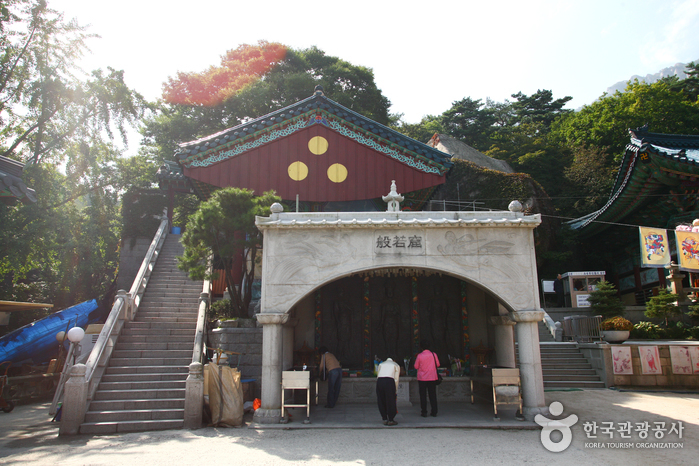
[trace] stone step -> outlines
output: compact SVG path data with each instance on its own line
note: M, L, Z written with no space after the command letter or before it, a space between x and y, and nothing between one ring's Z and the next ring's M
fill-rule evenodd
M178 389L184 389L186 380L184 378L179 380L158 380L128 381L102 382L99 387L99 391L112 391L135 390L147 390Z
M180 350L192 352L193 350L193 341L189 341L173 342L168 340L160 341L147 341L143 342L123 341L120 338L115 349L121 351L133 351L146 352L151 355L153 351L176 350Z
M177 381L186 380L188 373L186 372L177 372L175 373L152 373L132 374L134 373L119 374L105 373L100 381L104 383L109 382L135 382L158 381Z
M118 341L118 345L125 343L177 343L184 343L191 344L194 340L194 336L188 332L188 334L180 335L159 334L121 335Z
M561 370L579 370L592 369L592 365L587 362L583 362L576 364L546 364L542 363L542 370L556 371Z
M606 388L605 383L601 381L587 381L583 382L567 381L544 381L544 388L574 388L597 389L602 389Z
M90 411L95 412L103 411L126 410L164 409L183 409L185 403L184 399L176 398L170 399L146 399L124 400L95 400L90 403Z
M124 328L120 336L120 340L124 336L156 336L161 335L194 337L195 330L190 328L174 328L152 327L136 327L132 328Z
M158 373L163 374L188 374L189 370L189 364L185 365L133 365L125 366L111 365L106 368L105 374L114 375L131 374L129 375L138 374L136 375L145 374L154 374Z
M184 304L191 305L195 308L198 306L199 300L199 296L185 296L171 295L163 297L150 297L147 293L144 297L139 306L147 304L159 304L163 305L170 304L180 305Z
M88 411L85 416L85 423L94 423L117 422L142 420L177 420L184 419L184 409L144 409L142 410L130 410L100 411L98 412Z
M180 310L169 308L145 308L147 309L140 308L137 314L137 316L152 318L163 318L165 319L173 317L176 318L197 318L199 313L198 309L186 310Z
M185 393L185 389L171 389L151 389L129 390L102 390L98 389L95 393L93 399L96 400L126 400L149 399L165 399L180 398L184 399Z
M174 316L162 317L156 316L144 315L139 313L134 319L133 322L141 322L162 323L166 322L187 323L193 324L195 327L198 320L196 316L192 317L182 316L183 317Z
M110 365L113 365L117 367L122 366L184 366L188 367L191 362L192 355L190 351L189 357L173 358L157 358L147 357L135 359L133 358L115 358L113 355L110 361Z
M597 372L593 369L543 369L542 367L543 377L558 375L585 375L590 376L597 377Z
M192 348L181 350L125 350L118 348L112 352L112 358L116 360L124 358L125 359L152 359L156 358L169 359L173 359L192 357Z
M129 432L140 432L160 430L179 429L183 428L184 424L184 420L153 420L149 421L133 421L115 422L93 423L85 423L80 426L80 434L93 434L91 435Z
M125 324L124 328L129 330L134 329L179 329L190 329L195 330L196 326L189 322L144 322L130 321Z
M559 374L550 374L545 378L545 382L569 381L570 382L588 382L586 381L596 382L601 381L599 377L595 375L573 375L563 374L557 373Z

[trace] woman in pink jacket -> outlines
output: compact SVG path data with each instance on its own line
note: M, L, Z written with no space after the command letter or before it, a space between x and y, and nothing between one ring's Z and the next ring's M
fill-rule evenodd
M439 365L439 361L435 353L429 350L430 342L424 338L420 344L422 352L417 355L414 366L417 371L417 375L419 390L422 417L427 417L427 394L429 394L429 398L431 410L431 416L436 418L438 410L436 394L437 368Z

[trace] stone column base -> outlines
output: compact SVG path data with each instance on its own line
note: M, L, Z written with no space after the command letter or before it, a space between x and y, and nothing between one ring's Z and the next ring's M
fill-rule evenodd
M545 407L529 407L523 406L523 415L526 421L533 421L536 415L539 414L549 417L550 413L548 407L544 406Z
M260 408L256 410L252 421L261 424L279 424L282 418L281 413L281 409L264 409Z

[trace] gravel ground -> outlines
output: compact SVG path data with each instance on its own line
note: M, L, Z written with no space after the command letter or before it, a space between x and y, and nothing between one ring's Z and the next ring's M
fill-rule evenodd
M57 425L49 422L48 403L19 406L11 413L0 413L0 464L70 465L124 465L218 464L272 465L303 464L313 465L342 464L384 465L401 463L407 465L444 464L523 464L558 463L569 465L615 465L696 464L699 451L699 394L602 390L567 392L546 392L547 402L559 401L565 407L560 419L575 413L579 420L572 428L573 443L561 453L548 452L541 444L541 430L494 430L457 428L403 429L388 428L362 429L258 430L246 428L205 428L194 431L183 430L126 434L96 437L90 436L57 437ZM598 431L598 439L588 439L582 426L586 423L614 422L615 426L622 422L642 423L648 421L653 428L654 422L682 423L684 430L681 438L676 434L666 434L663 439L655 439L652 433L643 441L633 429L630 439L622 439L617 431L612 439ZM682 448L641 448L637 444L650 442L682 444ZM592 448L588 443L602 443L606 448ZM620 448L622 443L630 443L632 448Z

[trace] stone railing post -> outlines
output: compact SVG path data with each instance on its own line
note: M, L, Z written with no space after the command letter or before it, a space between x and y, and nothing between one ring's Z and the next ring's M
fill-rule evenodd
M87 403L88 387L85 376L87 367L83 364L77 364L72 367L69 380L65 384L63 400L61 408L61 420L59 430L59 435L74 435L79 433L80 426L84 421Z
M527 420L532 420L536 414L548 415L548 409L545 402L543 380L538 330L538 323L544 318L544 310L530 310L510 311L510 317L517 323L516 328L519 351L519 362L523 401L523 414Z
M282 326L289 320L289 315L284 313L258 313L257 320L263 325L262 360L261 389L261 407L255 411L254 421L263 424L278 423L281 419L281 389L282 355Z
M511 368L516 368L514 337L514 332L513 328L516 323L507 316L493 316L489 318L494 327L495 345L496 365L500 367Z
M199 362L192 362L189 366L189 374L186 380L186 386L184 418L184 427L187 429L197 429L201 427L202 421L204 397L204 388L203 365Z

